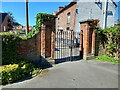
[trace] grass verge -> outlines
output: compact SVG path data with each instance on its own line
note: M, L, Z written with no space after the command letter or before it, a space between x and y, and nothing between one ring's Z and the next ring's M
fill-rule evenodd
M118 63L119 65L120 61L120 60L115 59L115 58L104 55L100 55L102 56L96 56L96 59L101 61L105 61L114 63Z

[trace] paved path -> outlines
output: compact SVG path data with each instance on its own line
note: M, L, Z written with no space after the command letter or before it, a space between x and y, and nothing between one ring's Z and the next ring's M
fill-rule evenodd
M40 77L38 76L34 78L20 82L5 86L5 88L118 88L118 65L116 64L102 62L98 61L90 60L89 61L81 60L82 61L67 62L58 64L51 68L50 68L49 72L45 73L43 77Z

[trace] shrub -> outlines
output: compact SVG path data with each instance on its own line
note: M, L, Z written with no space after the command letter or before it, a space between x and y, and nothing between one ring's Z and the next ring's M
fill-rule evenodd
M6 33L0 33L0 36L2 36L2 63L3 65L7 64L11 64L15 62L17 57L17 53L16 48L17 43L21 40L19 37L19 35L12 33L4 32Z
M94 31L98 34L96 35L100 37L98 39L101 43L101 44L105 45L105 53L107 56L114 57L118 59L120 59L120 53L119 55L120 51L120 48L119 50L120 46L120 26L111 26L113 27L103 29L101 28L97 28L99 27L95 28L95 30Z
M106 55L117 58L118 59L120 59L120 53L119 55L120 51L120 48L119 50L120 46L120 27L118 26L113 26L115 27L106 28L105 27L104 32L107 37L106 50Z
M2 84L5 84L10 83L23 78L27 76L30 76L38 73L39 71L39 69L35 67L35 65L31 62L26 61L22 61L17 64L13 64L5 65L1 67L0 68L0 73L1 77L0 75L0 80L2 80Z

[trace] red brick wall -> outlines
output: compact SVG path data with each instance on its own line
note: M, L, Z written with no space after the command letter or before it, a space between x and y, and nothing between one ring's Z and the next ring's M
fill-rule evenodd
M8 17L6 17L3 22L1 26L0 27L0 32L7 32L8 30ZM4 31L4 25L6 27L6 31Z
M83 51L83 56L89 56L93 55L94 56L95 55L95 51L97 50L95 46L96 46L96 40L95 42L96 37L95 32L94 33L93 28L94 30L93 25L94 27L98 25L97 24L98 20L93 20L89 21L84 21L80 22L81 26L80 31L84 33L80 33L83 35L80 35L80 39L81 37L80 41L81 39L80 43L81 41L80 46L80 50Z
M41 42L41 56L46 57L52 57L53 58L54 57L53 52L54 54L54 43L55 39L54 41L55 37L54 39L55 35L55 21L46 21L44 24L44 25L41 32L41 39L42 37Z
M58 26L62 27L65 32L66 30L67 26L68 28L69 26L70 30L74 30L75 24L76 10L76 4L75 4L71 6L70 7L63 11L58 15L57 14L56 23L56 32L58 30ZM70 19L70 24L67 24L67 15L68 17L67 13L69 13L70 11L70 15L71 21ZM58 17L59 19L59 25L58 22Z
M40 42L41 44L40 35L41 37L40 33L39 31L39 33L34 36L34 37L27 40L24 40L19 43L17 49L18 53L18 57L21 58L27 59L30 60L34 60L32 61L36 60L39 60L41 55L40 56L41 52L40 54L41 48Z
M24 40L20 42L17 46L18 56L18 58L22 58L34 61L37 62L35 61L40 61L42 55L43 58L50 57L54 57L54 43L55 39L54 41L55 27L55 21L46 21L43 25L41 29L38 34L37 34L33 37L27 40Z

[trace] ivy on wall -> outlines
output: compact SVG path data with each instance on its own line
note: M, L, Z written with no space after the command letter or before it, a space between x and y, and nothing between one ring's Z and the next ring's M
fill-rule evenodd
M56 17L54 15L45 13L38 13L36 17L36 24L35 29L28 33L28 34L20 37L23 39L27 39L32 37L36 34L38 33L41 28L42 24L46 21L50 20L54 20Z
M26 40L33 37L34 36L38 33L41 28L42 25L45 21L50 20L54 20L56 17L54 15L43 13L39 13L38 15L37 13L36 20L36 24L35 29L30 32L26 35L22 36L12 33L6 32L0 33L0 36L2 36L2 63L3 65L7 64L11 64L16 62L17 60L16 61L17 57L17 52L16 47L18 43L22 40Z

